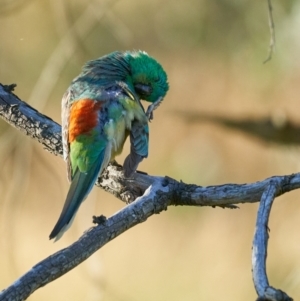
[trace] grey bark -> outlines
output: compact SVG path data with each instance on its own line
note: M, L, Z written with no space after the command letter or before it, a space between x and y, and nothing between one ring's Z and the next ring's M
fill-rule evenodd
M102 217L93 219L99 224L86 231L74 244L50 256L39 263L12 284L0 293L0 300L25 300L36 290L63 275L78 265L107 243L130 228L145 221L154 214L167 210L168 206L219 206L225 208L237 208L236 204L260 202L257 218L255 236L253 242L252 260L254 285L258 295L258 300L288 301L292 300L287 294L270 286L267 278L266 267L268 232L268 221L272 204L275 198L285 193L300 188L300 173L283 176L276 176L251 184L231 184L203 187L180 182L168 177L155 177L137 171L130 179L124 178L121 166L114 164L109 166L95 184L111 193L121 200L129 204L125 208L108 219ZM5 87L0 84L0 116L11 125L42 144L46 150L56 155L62 156L62 150L60 126L45 115L41 114L21 100Z

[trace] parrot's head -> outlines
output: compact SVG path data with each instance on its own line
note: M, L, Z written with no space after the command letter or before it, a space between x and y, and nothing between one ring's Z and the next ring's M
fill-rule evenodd
M145 52L141 51L137 51L128 53L130 65L131 74L131 78L133 86L138 96L142 99L152 103L156 101L160 98L164 98L169 88L169 85L167 79L167 74L159 63Z

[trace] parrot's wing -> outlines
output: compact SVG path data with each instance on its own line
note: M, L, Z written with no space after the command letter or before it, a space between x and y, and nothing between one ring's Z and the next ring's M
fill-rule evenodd
M143 122L137 120L133 120L130 135L131 148L130 153L126 158L123 165L124 173L125 177L130 177L136 170L139 164L142 160L148 156L149 134L148 122L143 123Z
M70 148L68 136L69 134L69 127L70 107L70 102L72 94L72 93L71 89L68 89L63 96L62 101L62 114L61 112L62 120L62 134L63 154L64 160L66 161L67 165L67 175L70 182L71 180L71 165L69 156Z

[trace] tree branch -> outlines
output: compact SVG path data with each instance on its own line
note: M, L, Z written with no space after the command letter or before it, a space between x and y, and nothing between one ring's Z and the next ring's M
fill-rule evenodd
M258 301L273 300L292 301L292 299L285 293L270 286L268 280L266 272L266 268L267 248L269 235L268 234L269 229L268 226L268 222L273 202L276 196L277 191L281 189L281 183L272 179L269 183L262 195L258 212L257 216L256 229L252 249L252 265L253 269L252 271L255 288L258 295L259 296Z
M169 205L196 206L217 206L231 208L236 208L235 204L259 202L261 198L256 227L256 232L253 243L253 281L260 300L281 300L288 301L293 300L284 293L269 286L266 271L267 241L268 218L274 198L290 191L300 188L300 173L284 176L276 176L251 184L230 184L215 186L203 187L195 185L186 184L167 177L154 177L138 172L130 180L123 177L122 168L117 165L110 165L99 179L96 184L125 202L130 204L108 219L103 218L94 218L99 224L85 232L79 240L70 246L52 255L40 262L6 289L0 293L0 300L24 300L36 290L63 275L78 265L107 243L130 228L145 221L151 216L167 209ZM45 149L56 155L62 155L60 126L48 117L41 114L7 90L0 83L0 116L10 124L32 138L42 143Z

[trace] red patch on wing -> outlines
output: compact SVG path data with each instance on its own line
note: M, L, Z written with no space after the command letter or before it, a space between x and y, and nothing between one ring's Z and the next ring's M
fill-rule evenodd
M98 119L98 112L101 107L101 103L92 99L81 99L77 101L72 105L70 109L69 126L69 143L73 142L77 136L82 134L87 133L97 125Z

